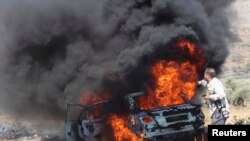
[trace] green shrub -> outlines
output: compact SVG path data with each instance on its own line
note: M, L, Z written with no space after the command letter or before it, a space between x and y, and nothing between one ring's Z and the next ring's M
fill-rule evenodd
M244 103L250 93L250 80L246 79L233 79L229 78L224 81L225 88L225 92L226 91L229 103L234 105L235 106L244 106Z
M246 97L248 96L246 95L250 93L250 88L249 88L246 86L242 87L238 87L240 88L236 89L233 95L232 104L236 106L244 106L244 99L248 98Z

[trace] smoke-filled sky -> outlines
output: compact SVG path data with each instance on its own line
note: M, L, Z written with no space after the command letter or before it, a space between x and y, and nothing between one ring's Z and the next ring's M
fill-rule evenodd
M67 102L73 102L88 89L98 89L104 82L103 78L108 76L113 77L111 74L115 74L122 79L130 75L131 71L135 70L141 62L142 58L153 53L157 47L165 45L173 39L182 36L191 36L204 48L208 66L214 67L219 71L228 54L227 44L235 37L230 31L230 25L229 18L233 17L230 7L232 0L116 0L76 0L72 1L66 0L0 0L0 103L1 109L13 114L33 116L62 116Z

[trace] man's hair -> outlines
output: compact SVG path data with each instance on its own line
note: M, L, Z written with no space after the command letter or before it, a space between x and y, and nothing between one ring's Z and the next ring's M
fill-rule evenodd
M216 76L216 72L214 68L206 68L205 73L209 75L213 78Z

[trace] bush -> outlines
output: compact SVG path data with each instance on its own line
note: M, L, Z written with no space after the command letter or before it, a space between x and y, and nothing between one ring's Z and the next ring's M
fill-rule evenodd
M249 84L250 86L250 80L240 79L226 79L224 83L225 85L225 91L226 91L229 103L234 105L235 106L244 106L244 103L247 98L248 98L248 94L250 94L250 89Z
M244 106L244 99L248 98L247 97L247 94L250 93L250 88L245 86L243 87L239 87L241 88L236 89L233 95L232 104L236 106Z

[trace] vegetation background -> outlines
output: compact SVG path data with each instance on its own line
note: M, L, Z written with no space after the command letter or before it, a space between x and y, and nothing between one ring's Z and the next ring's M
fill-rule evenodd
M250 124L250 13L250 0L236 0L233 5L234 12L231 18L232 27L232 31L238 36L238 40L236 42L229 44L229 49L230 53L223 67L222 73L220 77L222 80L225 86L230 105L230 117L227 122L227 124ZM203 111L204 109L206 115L209 114L207 108L203 106ZM206 124L210 122L208 116L207 116Z

